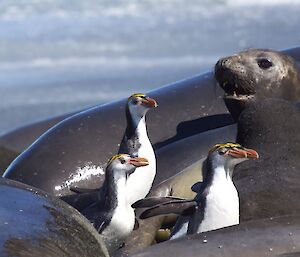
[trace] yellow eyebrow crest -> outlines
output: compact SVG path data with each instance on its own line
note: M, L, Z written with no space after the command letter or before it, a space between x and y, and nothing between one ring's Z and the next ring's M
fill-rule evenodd
M147 95L140 93L136 93L132 95L127 99L130 99L134 97L144 97Z
M209 150L209 153L213 152L222 148L241 148L242 146L240 144L236 143L232 143L228 142L228 143L221 144L217 144L214 146Z
M115 156L111 157L107 164L108 167L114 160L115 160L120 158L124 156L128 156L128 154L116 154L118 155L113 155Z

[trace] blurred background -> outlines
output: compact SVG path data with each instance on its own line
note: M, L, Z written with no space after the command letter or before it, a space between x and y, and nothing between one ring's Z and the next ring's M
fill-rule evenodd
M76 110L128 96L134 92L144 92L178 80L211 70L219 57L231 54L244 49L255 47L281 49L289 48L300 44L300 1L296 0L170 0L134 0L128 1L110 0L0 0L0 134L20 126L51 116Z

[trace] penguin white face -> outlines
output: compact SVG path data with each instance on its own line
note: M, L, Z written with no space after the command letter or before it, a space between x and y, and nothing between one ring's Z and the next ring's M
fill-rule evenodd
M119 154L114 156L109 160L109 161L107 165L107 170L109 169L113 170L116 174L124 174L129 175L135 171L136 167L146 166L150 164L146 158L136 157L131 157L130 155L126 154Z
M128 100L127 104L130 112L133 116L136 115L140 117L142 117L146 114L148 110L152 108L156 108L158 106L156 101L153 99L149 97L144 94L134 94L128 98Z
M225 170L228 171L233 170L234 167L238 164L244 161L251 159L258 159L259 157L258 153L254 150L245 148L240 145L236 143L227 143L223 144L218 144L213 147L209 152L209 158L211 158L214 164L215 165L220 166L224 166Z

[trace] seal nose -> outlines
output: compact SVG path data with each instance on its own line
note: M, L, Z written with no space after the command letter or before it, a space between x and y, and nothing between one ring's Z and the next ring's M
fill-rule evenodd
M219 60L218 61L215 66L217 67L215 68L228 68L231 63L231 59L230 57L226 57L224 58L223 58Z
M231 60L227 57L226 57L224 58L219 59L215 65L214 70L214 75L216 79L220 84L222 87L223 82L226 80L228 73L229 70L230 72L230 68L229 68Z

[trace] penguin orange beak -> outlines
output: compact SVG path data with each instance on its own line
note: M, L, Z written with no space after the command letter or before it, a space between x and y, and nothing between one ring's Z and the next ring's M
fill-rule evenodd
M241 158L254 159L258 159L259 157L259 155L255 150L251 149L243 148L244 149L234 148L229 150L228 150L226 154L230 155L236 158Z
M149 97L144 98L146 99L142 99L142 102L143 104L152 108L156 108L158 106L157 102L153 99Z
M145 158L141 158L137 157L135 158L131 158L129 161L129 163L137 167L145 166L149 165L149 161Z

